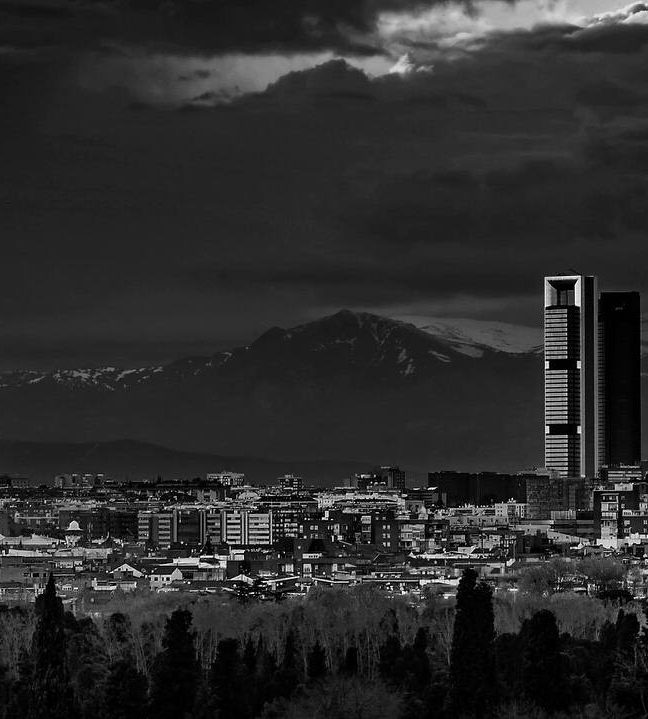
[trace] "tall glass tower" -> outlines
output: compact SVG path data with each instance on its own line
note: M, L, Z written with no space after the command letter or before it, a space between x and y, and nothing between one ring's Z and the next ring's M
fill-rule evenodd
M545 465L565 477L595 477L603 460L603 449L601 424L598 314L598 283L596 277L575 274L544 277L544 348L545 370Z
M605 420L603 431L605 450L604 463L609 466L628 465L639 465L641 457L641 335L640 297L638 292L602 292L600 299L599 309L602 356L604 364L601 385L601 397Z

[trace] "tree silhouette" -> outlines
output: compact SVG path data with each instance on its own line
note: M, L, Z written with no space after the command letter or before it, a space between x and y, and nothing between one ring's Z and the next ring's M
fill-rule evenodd
M485 583L477 583L477 573L469 568L464 571L458 587L450 666L450 708L455 716L460 715L482 717L488 713L496 698L496 689L494 659L494 621L491 590Z
M11 687L11 694L6 706L6 716L11 717L25 717L29 716L30 698L32 694L31 689L33 673L33 666L30 653L27 649L23 649L18 660L17 677L14 681Z
M358 650L356 646L349 646L346 651L340 672L345 676L355 676L358 672Z
M77 715L68 669L66 653L67 639L65 628L65 615L61 599L57 597L54 576L50 574L45 591L36 601L37 625L33 636L31 652L33 668L27 710L27 719L68 719Z
M430 680L430 665L427 653L428 638L427 633L423 627L420 627L417 632L414 643L406 648L404 661L406 670L406 686L410 691L423 692L427 686Z
M636 615L619 610L615 630L616 645L612 663L613 667L610 678L609 693L614 703L629 709L645 709L645 699L641 701L640 693L642 688L645 693L645 676L640 676L638 670L637 654L640 625Z
M212 556L215 550L210 536L208 534L206 541L202 547L201 554L207 556Z
M276 685L277 696L288 697L292 695L299 684L300 678L300 674L297 667L297 659L294 634L291 628L286 635L282 660L276 675L277 680Z
M522 685L525 695L539 707L548 711L564 708L565 698L562 659L560 649L560 637L554 614L548 610L540 610L524 623L521 631L522 647Z
M126 656L118 659L110 665L105 685L104 700L104 714L110 719L141 719L146 711L147 690L148 686L146 678L137 670L133 656Z
M309 680L321 680L327 673L327 669L325 652L318 640L309 652L308 659L308 665L307 672Z
M279 696L279 690L277 664L275 654L266 648L265 643L260 642L258 648L258 656L256 664L257 674L257 689L255 699L255 707L254 716L258 716L265 703L270 702Z
M635 613L626 613L620 609L617 619L616 626L616 638L617 650L622 657L627 657L632 655L640 629L640 625Z
M167 620L163 640L163 651L156 656L152 667L150 705L152 714L158 719L178 719L191 716L195 701L200 678L200 668L196 656L194 642L194 634L191 630L192 616L190 610L176 609Z
M216 657L211 668L211 684L219 716L226 717L230 719L244 719L250 715L250 707L254 705L253 682L248 686L247 679L251 679L247 672L241 656L239 641L233 638L220 640L217 647Z
M394 610L390 608L382 617L379 625L381 633L384 637L379 648L379 669L381 677L387 682L396 686L402 682L403 676L402 648L399 636L399 626L398 619Z

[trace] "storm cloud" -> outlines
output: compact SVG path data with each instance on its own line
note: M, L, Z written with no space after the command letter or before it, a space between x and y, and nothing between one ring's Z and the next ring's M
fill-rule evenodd
M262 0L131 0L1 0L0 9L4 37L21 46L74 41L83 44L100 39L155 46L172 45L192 51L219 52L231 51L252 52L273 50L292 51L332 49L362 54L372 54L379 50L371 36L382 13L416 13L438 5L449 5L448 0L275 0L271 2ZM475 12L480 3L476 0L458 3L469 12Z
M571 267L602 274L606 287L648 289L643 271L648 220L648 47L641 6L580 20L562 17L527 27L495 27L450 4L446 21L428 30L430 3L272 3L240 3L221 21L214 18L228 3L29 3L3 3L0 73L5 109L0 119L3 166L0 194L3 261L0 267L0 351L5 366L75 364L82 355L97 364L155 362L248 341L269 325L288 325L345 306L402 315L423 308L440 315L454 313L533 325L538 322L537 298L542 274ZM411 12L384 31L385 13Z

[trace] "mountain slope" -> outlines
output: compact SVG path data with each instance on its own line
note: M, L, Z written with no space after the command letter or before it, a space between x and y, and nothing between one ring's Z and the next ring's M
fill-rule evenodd
M542 330L538 328L521 326L503 322L478 320L462 318L451 319L445 318L417 318L412 323L428 333L447 342L456 350L470 356L480 357L485 352L493 350L512 354L542 353Z
M287 330L274 327L248 346L209 357L183 359L165 366L127 370L111 368L40 373L11 373L0 376L0 437L44 442L93 442L127 438L177 447L185 451L307 460L343 457L358 461L393 462L422 467L517 468L542 461L542 361L535 352L511 354L480 345L478 356L471 356L453 339L436 336L414 326L375 315L345 311Z

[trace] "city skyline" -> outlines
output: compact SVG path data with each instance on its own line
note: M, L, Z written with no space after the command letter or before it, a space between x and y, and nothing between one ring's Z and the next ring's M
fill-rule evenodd
M646 719L648 677L648 459L642 459L642 403L648 404L648 341L642 345L642 301L648 313L648 1L596 0L0 0L0 697L0 719L473 719L619 716Z

